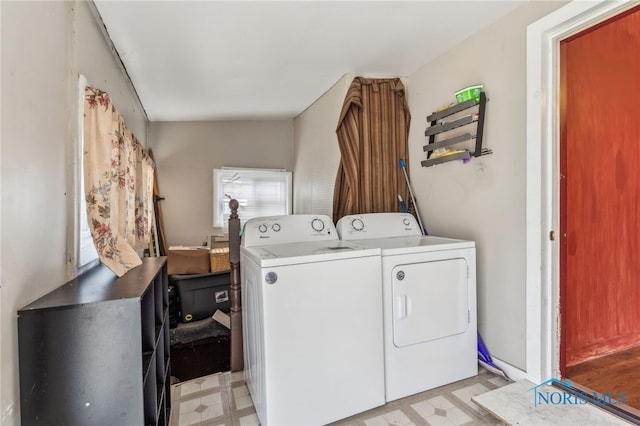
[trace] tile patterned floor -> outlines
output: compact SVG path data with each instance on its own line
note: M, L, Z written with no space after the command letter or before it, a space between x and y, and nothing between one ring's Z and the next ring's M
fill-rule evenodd
M231 373L225 372L211 375L172 385L172 401L171 426L186 426L190 425L203 426L215 425L236 426L257 426L259 422L244 379L242 372Z
M385 405L337 422L332 426L383 426L394 425L398 426L427 425L500 425L499 421L470 401L472 397L506 385L507 381L482 369L477 376L389 403ZM172 413L171 426L258 426L259 422L241 372L235 373L224 372L172 385Z

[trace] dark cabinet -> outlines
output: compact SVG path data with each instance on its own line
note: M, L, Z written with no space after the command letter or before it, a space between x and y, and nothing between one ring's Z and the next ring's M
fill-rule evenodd
M103 265L97 266L18 311L19 355L21 417L23 425L168 425L170 413L170 366L168 281L165 257L143 258L143 264L131 270L119 278Z

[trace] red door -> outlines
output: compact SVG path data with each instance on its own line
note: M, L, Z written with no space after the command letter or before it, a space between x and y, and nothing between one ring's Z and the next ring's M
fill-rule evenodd
M561 172L560 203L560 228L563 236L560 255L561 353L561 373L567 367L588 359L640 344L640 7L637 7L561 42L561 95L560 168Z

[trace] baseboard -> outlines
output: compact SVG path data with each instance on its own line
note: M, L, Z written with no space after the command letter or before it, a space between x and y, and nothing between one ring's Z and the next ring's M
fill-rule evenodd
M514 381L525 380L525 379L530 380L528 377L526 372L511 365L492 356L493 363L503 371L510 379Z

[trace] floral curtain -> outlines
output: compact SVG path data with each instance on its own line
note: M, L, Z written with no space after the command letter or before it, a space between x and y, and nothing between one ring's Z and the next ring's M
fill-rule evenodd
M123 118L113 105L107 93L87 85L85 89L84 116L84 131L83 152L85 193L89 226L100 260L119 276L142 263L139 253L147 246L151 236L153 220L153 198L154 162L126 125Z
M404 85L399 78L385 79L375 79L355 77L347 93L336 130L341 157L334 190L333 215L334 222L346 215L353 214L401 211L398 195L402 196L411 212L413 207L410 203L408 188L399 161L402 157L408 165L408 136L411 117L407 103Z

